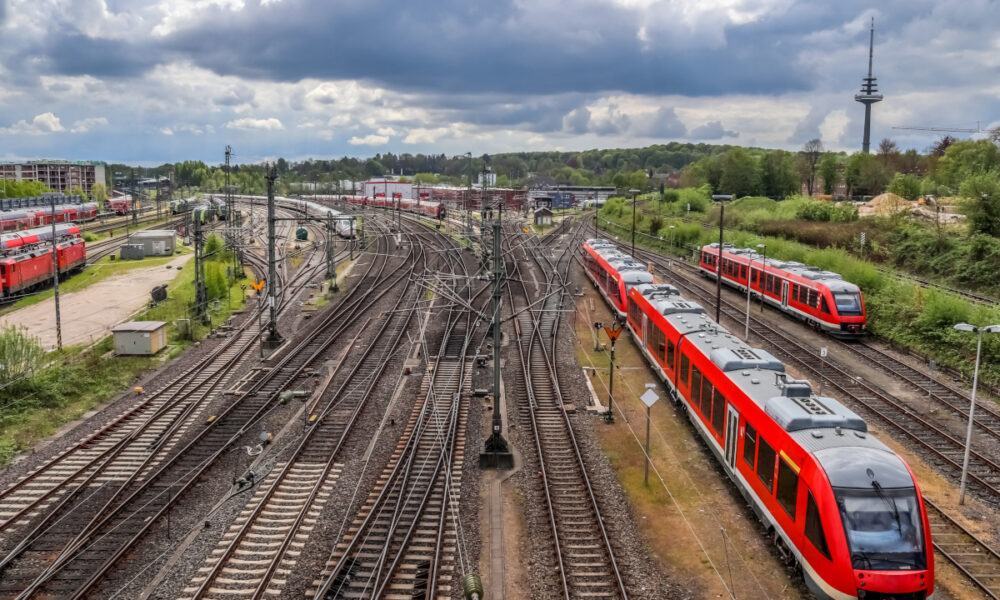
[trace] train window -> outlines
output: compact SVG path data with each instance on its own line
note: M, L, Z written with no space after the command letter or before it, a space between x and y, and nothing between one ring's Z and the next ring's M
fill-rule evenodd
M758 456L756 472L759 478L768 491L773 491L773 486L775 462L776 454L773 448L760 436L758 443Z
M825 296L824 296L822 297L821 298L821 311L825 314L831 314L830 311L829 306L828 304Z
M810 307L817 308L818 306L818 296L816 290L809 290L809 296L808 303Z
M681 354L681 365L680 367L681 371L680 376L682 384L687 384L689 380L689 360L686 354Z
M674 343L668 340L667 342L666 357L666 363L669 369L672 370L674 369L674 359L675 347Z
M753 469L756 450L756 432L753 426L746 422L745 428L744 441L744 450L743 454L745 462Z
M727 403L725 397L720 393L715 393L714 398L712 412L712 424L714 429L720 436L724 435L726 405Z
M706 379L703 380L700 397L700 406L702 414L708 417L711 411L711 405L713 390L714 388L711 382Z
M746 265L741 265L740 268L740 278L745 278L747 275L747 269Z
M807 493L807 502L805 522L804 528L806 537L811 541L815 548L829 560L831 557L828 545L825 538L825 534L817 504L810 489Z
M700 370L696 367L692 367L691 372L691 387L690 400L696 405L700 405L700 395L702 388L702 378Z
M776 496L779 503L794 522L796 515L797 491L799 478L796 470L791 466L787 460L783 457L778 463L778 479Z

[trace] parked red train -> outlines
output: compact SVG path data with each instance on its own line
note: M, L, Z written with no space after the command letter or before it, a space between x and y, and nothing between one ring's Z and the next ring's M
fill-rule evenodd
M674 286L647 284L630 286L627 301L627 327L674 400L684 407L699 434L769 531L786 562L800 567L809 588L817 597L841 600L863 598L922 600L932 595L934 585L933 547L922 496L908 465L885 445L868 434L866 422L835 399L814 395L808 382L789 379L782 363L764 350L751 347L710 319L701 306L683 299ZM590 240L583 245L584 256L620 253L604 240ZM597 278L589 266L587 272L603 293L603 279L621 279L613 266ZM613 265L613 260L594 263Z
M784 312L811 324L816 328L838 337L853 338L861 335L865 332L866 313L862 294L858 286L843 280L839 274L807 266L801 263L765 258L752 250L725 244L722 251L722 282L745 292L749 281L751 293ZM719 269L719 244L713 243L702 248L699 267L704 275L714 278Z
M98 205L94 203L57 205L54 211L48 206L25 208L0 212L0 231L15 231L43 225L51 224L54 216L56 223L69 222L82 222L96 219L98 212Z
M52 227L48 226L0 235L0 299L8 299L14 295L31 291L48 283L53 278L52 239ZM70 223L56 225L56 247L59 270L60 274L76 271L82 268L86 262L86 253L85 242L80 236L79 227Z
M132 199L131 195L125 195L121 196L117 196L107 199L107 211L112 212L118 215L125 215L130 213L132 206Z
M365 206L395 210L398 206L400 210L442 220L446 217L446 206L440 202L402 198L401 194L394 194L392 198L387 199L383 193L377 193L371 198L364 196L314 196L313 199L339 198L349 203Z

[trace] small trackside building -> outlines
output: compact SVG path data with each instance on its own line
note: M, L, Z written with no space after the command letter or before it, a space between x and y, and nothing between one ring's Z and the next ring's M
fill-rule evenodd
M129 244L142 245L144 256L170 256L174 254L175 250L176 233L172 230L144 230L133 233L129 239Z
M154 321L133 321L120 324L113 328L115 354L120 356L125 355L154 355L167 345L166 322Z

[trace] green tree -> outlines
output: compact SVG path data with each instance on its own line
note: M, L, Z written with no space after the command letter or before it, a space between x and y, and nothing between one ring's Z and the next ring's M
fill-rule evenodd
M848 157L844 177L848 190L848 195L852 196L856 194L876 195L882 192L888 182L888 174L884 166L871 155L863 152L859 152Z
M823 182L823 193L827 195L832 195L840 178L839 167L839 162L835 154L826 152L820 161L818 169L819 175Z
M959 194L964 200L964 205L968 218L969 229L971 234L981 233L1000 238L1000 180L996 175L988 174L971 175L963 181L959 189Z
M948 146L943 155L938 162L936 176L939 182L953 188L959 187L963 180L973 175L1000 172L1000 148L989 139L981 140L964 140L955 142Z
M760 179L756 162L749 152L743 148L735 147L727 151L721 159L722 175L718 187L715 191L719 193L732 194L736 197L758 194Z
M75 186L70 189L69 194L72 195L78 195L85 198L86 194L81 186Z
M914 175L897 173L891 182L888 188L888 192L898 195L910 201L915 201L920 197L921 191L921 182L919 178Z
M783 198L798 191L799 183L794 159L791 153L781 150L774 150L765 154L760 163L760 174L761 190L765 196L776 198Z
M107 189L103 183L94 183L92 186L90 200L103 206L107 199Z
M799 155L799 165L801 177L807 188L807 193L810 197L813 195L816 176L819 163L823 154L823 147L820 140L817 138L807 141Z

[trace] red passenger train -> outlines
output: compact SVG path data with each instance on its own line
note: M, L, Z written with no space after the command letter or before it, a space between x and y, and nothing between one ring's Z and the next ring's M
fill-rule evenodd
M592 240L584 245L583 263L589 275L596 284L600 292L612 306L618 318L624 320L626 312L628 292L632 286L653 282L652 276L643 265L628 255L617 250L613 243L603 240Z
M54 218L57 223L80 222L94 220L98 215L98 205L94 203L83 203L81 204L72 204L56 205L54 210L49 206L22 208L5 211L0 211L0 231L17 231L34 227L50 224Z
M53 277L52 242L52 226L0 235L0 300L7 299L19 294L31 291L48 283ZM60 274L76 271L82 268L86 262L85 241L79 236L79 227L71 223L56 225L56 250Z
M627 302L627 327L675 401L684 407L697 431L768 530L786 562L800 567L808 587L817 597L844 600L856 598L922 600L931 596L934 586L933 549L923 499L908 465L885 445L869 435L865 421L835 399L814 394L808 382L789 378L782 363L764 350L751 347L710 319L700 305L683 299L672 285L639 284L629 288ZM617 253L605 240L590 240L583 245L584 255ZM600 289L603 285L588 267L588 273Z
M751 293L784 312L811 324L816 328L837 337L851 338L861 336L865 331L866 315L862 293L857 285L844 281L840 275L796 262L767 259L750 249L724 244L722 254L722 281L745 292L749 281ZM718 272L719 250L718 242L702 247L699 268L704 275L714 278Z

